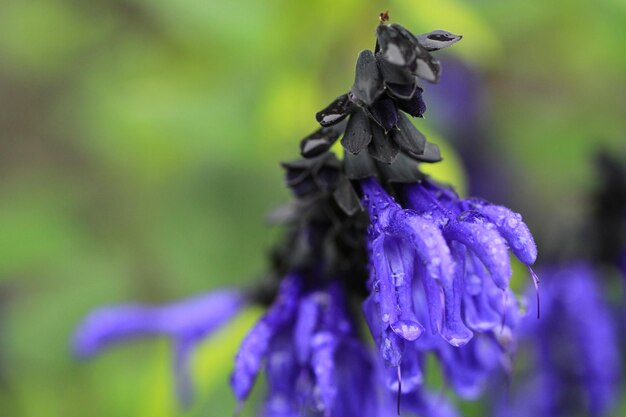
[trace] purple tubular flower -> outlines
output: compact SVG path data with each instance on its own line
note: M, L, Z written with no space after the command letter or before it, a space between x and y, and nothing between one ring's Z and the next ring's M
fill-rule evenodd
M601 416L606 414L617 399L620 376L620 354L615 320L598 284L598 276L590 265L583 262L545 269L541 271L545 284L542 295L542 316L540 321L529 315L520 324L520 349L527 350L537 372L536 377L518 381L519 389L513 392L509 402L501 402L496 408L494 416L541 417L579 415Z
M299 370L296 356L289 336L289 332L283 332L276 336L269 347L270 353L267 354L266 369L266 377L269 388L270 388L264 405L264 415L268 417L294 417L299 416L297 403L293 401L296 395L296 391L294 382L298 377Z
M234 290L220 290L163 306L152 306L141 304L130 304L100 308L90 313L77 328L73 338L72 347L76 356L86 358L93 356L113 344L143 337L163 335L170 337L174 343L174 363L177 391L179 398L183 404L188 404L191 399L192 393L190 373L188 368L189 358L194 348L199 342L222 326L238 313L245 304L245 299L242 293Z
M261 367L261 363L268 351L272 338L285 326L289 323L296 309L301 289L300 277L296 275L291 275L284 278L279 289L278 298L266 313L250 331L243 341L235 360L235 364L231 379L231 385L236 397L240 402L245 400L253 387L256 377Z
M432 280L441 282L444 294L444 321L441 335L452 344L458 346L467 342L471 337L471 332L463 325L460 313L460 301L454 287L455 266L448 246L436 222L411 211L402 209L383 189L376 181L370 179L361 182L364 195L364 204L368 209L373 223L370 229L371 249L370 263L372 275L370 279L370 290L378 288L380 292L377 299L380 309L383 326L389 326L399 336L408 341L413 341L422 334L423 324L415 321L409 321L407 326L399 322L396 311L406 317L415 317L410 302L399 303L399 299L412 299L412 285L404 285L420 281L406 275L408 271L413 276L413 268L406 268L417 261L423 266L417 270L424 272L424 282ZM436 317L438 311L430 311L430 318ZM389 268L390 263L395 266L395 272ZM382 349L387 340L383 339Z
M507 242L511 250L520 261L527 265L531 265L535 262L537 255L537 249L530 231L526 225L522 220L522 216L505 207L491 204L482 200L472 199L466 201L467 206L471 209L478 211L497 227L498 232Z
M441 362L447 379L452 385L455 391L461 398L474 400L478 398L483 391L487 379L498 367L502 358L502 349L499 344L492 339L492 335L480 334L475 337L466 345L461 348L454 349L447 346L442 346L437 352Z
M508 248L528 266L534 262L537 252L532 237L518 215L505 208L476 200L462 200L453 191L426 181L402 187L401 200L408 209L404 209L373 179L361 180L363 204L368 210L370 218L369 238L370 294L363 306L368 324L388 371L388 386L397 392L400 380L408 391L419 384L423 351L433 351L440 360L447 378L460 396L475 399L483 390L486 378L499 368L510 371L510 355L515 346L511 338L512 330L519 320L518 304L508 288L511 271Z
M237 356L235 367L231 380L234 392L240 402L246 399L264 361L268 388L267 398L264 408L266 417L303 415L322 416L361 415L379 417L375 412L377 404L377 385L373 383L372 363L369 353L358 337L347 311L344 291L335 283L310 289L306 277L294 274L284 279L276 299L270 308L244 340Z

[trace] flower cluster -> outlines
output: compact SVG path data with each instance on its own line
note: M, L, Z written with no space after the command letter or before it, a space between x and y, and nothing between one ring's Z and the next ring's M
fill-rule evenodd
M194 306L188 303L162 308L138 306L106 308L90 315L76 333L76 352L86 356L113 342L153 333L168 334L176 343L177 370L186 368L185 360L194 344L248 303L262 303L269 308L244 339L235 360L231 383L236 398L242 405L250 393L260 372L264 369L268 390L262 416L389 416L400 410L426 416L453 416L457 414L444 397L430 393L423 380L426 355L434 353L454 391L464 398L475 398L484 388L486 377L496 370L508 371L515 340L513 330L520 318L517 302L507 285L511 276L510 251L529 267L538 255L532 236L518 213L479 199L460 199L452 189L439 185L420 172L419 163L440 161L439 150L417 130L408 116L421 117L425 110L419 79L437 83L441 66L429 53L454 44L462 37L440 30L416 36L400 25L381 23L376 32L376 48L358 54L354 86L316 115L321 128L301 142L302 159L282 164L296 201L274 212L271 217L285 226L285 238L273 251L268 278L253 291L209 296ZM345 158L339 160L329 149L340 136ZM364 319L377 349L371 349L361 323ZM183 378L181 392L188 391Z
M403 186L400 192L405 208L392 199L376 181L370 179L360 182L371 221L368 237L371 267L368 285L370 294L364 305L370 328L387 366L412 369L420 373L421 352L434 351L441 360L445 373L459 395L474 399L480 392L485 379L494 368L505 364L513 346L510 336L519 316L513 296L507 286L511 273L508 247L524 264L531 265L537 257L536 247L531 234L519 215L502 206L496 206L480 200L460 200L452 190L437 185L429 180ZM474 334L478 336L469 344Z

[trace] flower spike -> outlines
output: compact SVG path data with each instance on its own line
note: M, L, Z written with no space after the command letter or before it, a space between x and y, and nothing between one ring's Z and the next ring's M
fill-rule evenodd
M421 81L438 82L441 66L430 53L454 44L462 37L440 30L416 36L398 23L388 23L389 15L385 11L376 30L376 48L358 53L353 85L315 115L319 128L300 142L301 158L281 164L294 201L273 213L272 219L284 227L283 239L272 249L266 278L244 296L237 291L216 293L196 302L184 302L175 307L150 307L133 305L94 313L77 332L77 353L90 356L108 344L148 334L166 334L175 340L174 372L181 400L189 401L189 357L196 344L250 302L267 308L245 337L236 353L230 383L240 410L249 396L259 375L264 375L267 388L262 413L266 417L388 417L394 412L408 412L428 417L457 417L455 409L440 395L434 395L424 385L424 368L429 356L435 357L452 389L462 398L475 398L482 392L490 375L510 370L510 357L516 346L513 330L520 320L520 309L508 286L511 273L509 250L528 266L533 265L538 253L531 234L519 215L506 208L475 199L461 199L450 189L437 184L420 171L420 163L437 163L442 159L438 146L428 141L415 124L426 112ZM343 158L330 150L338 140L343 150ZM359 332L363 321L368 325L369 336ZM365 340L371 336L374 348Z

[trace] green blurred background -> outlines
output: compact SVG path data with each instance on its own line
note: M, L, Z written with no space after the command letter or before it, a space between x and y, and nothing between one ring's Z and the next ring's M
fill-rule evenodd
M419 33L441 28L465 35L462 42L450 50L483 77L496 149L519 177L508 189L509 203L524 214L543 239L557 239L560 229L573 227L583 213L584 192L593 182L588 158L601 144L618 150L626 137L626 2L622 0L503 1L499 0L378 1L192 0L0 0L0 416L94 417L229 416L235 407L226 382L237 343L258 312L247 313L203 345L194 360L199 398L190 412L180 412L173 398L168 342L144 341L114 348L88 363L73 360L67 346L73 327L92 307L131 300L163 302L220 287L246 284L264 270L264 257L277 233L262 223L265 212L288 198L277 162L297 157L299 140L315 128L313 114L351 85L356 55L360 49L372 48L378 12L390 8L392 19ZM453 154L446 150L450 166L455 165Z

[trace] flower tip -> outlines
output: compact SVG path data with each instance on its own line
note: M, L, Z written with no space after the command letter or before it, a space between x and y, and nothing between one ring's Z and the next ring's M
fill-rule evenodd
M451 345L455 347L461 347L467 344L473 337L473 332L467 328L463 326L462 328L455 329L453 330L449 329L445 329L442 333L442 337Z
M81 326L75 332L70 343L70 349L71 353L74 357L78 359L85 360L95 356L99 349L99 347L90 337L86 337L86 333Z
M88 359L99 353L110 340L114 332L113 328L115 323L114 314L109 308L102 308L92 312L78 324L71 339L70 348L74 356L80 359Z
M424 327L419 323L415 321L407 320L399 320L391 324L391 327L394 333L399 336L408 341L415 341L422 335L424 331Z

